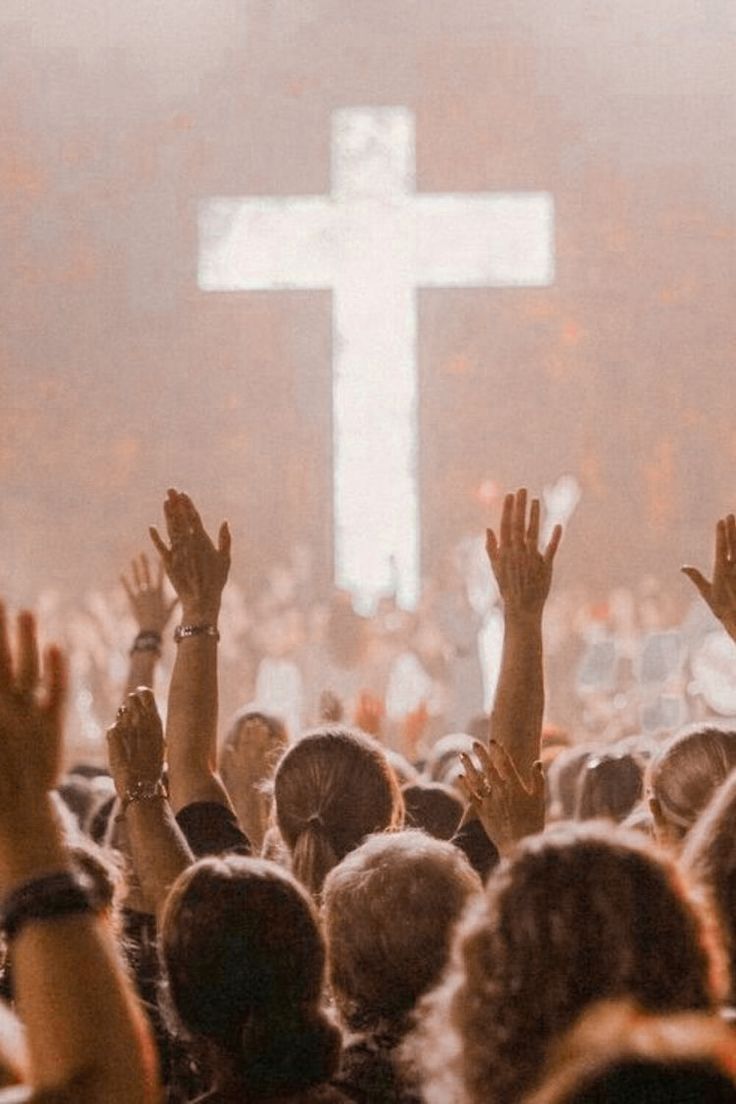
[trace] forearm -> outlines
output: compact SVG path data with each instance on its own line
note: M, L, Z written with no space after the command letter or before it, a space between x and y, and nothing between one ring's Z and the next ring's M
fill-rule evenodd
M543 649L541 615L518 617L507 613L500 674L490 724L490 735L508 752L523 779L528 780L534 763L539 757L544 705Z
M200 635L183 639L179 645L170 686L166 727L171 805L175 813L193 800L212 800L230 805L225 789L216 774L216 747L218 704L217 646L216 637Z
M95 1099L132 1104L157 1100L155 1060L150 1039L113 946L100 921L86 912L53 919L26 922L12 942L12 959L19 1008L26 1028L32 1085L39 1090L66 1083L82 1073L95 1089ZM1 849L0 874L6 892L42 875L69 869L68 861L50 808L35 814L21 845Z
M159 658L157 653L153 651L143 651L135 650L131 652L125 691L125 696L134 691L139 687L143 686L153 689L154 683L156 666Z
M125 817L133 864L145 898L150 904L159 919L171 886L177 878L194 860L191 850L177 824L168 801L163 797L132 802L125 812Z

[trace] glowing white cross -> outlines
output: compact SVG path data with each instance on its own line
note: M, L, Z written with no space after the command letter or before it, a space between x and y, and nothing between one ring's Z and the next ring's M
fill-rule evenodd
M414 116L403 107L337 110L332 120L332 184L329 196L209 199L200 204L199 286L202 290L329 289L333 291L333 401L335 570L337 585L350 590L363 605L396 582L400 603L414 606L419 592L419 510L417 484L417 385L416 288L547 285L553 280L553 202L549 193L416 194ZM462 410L447 413L462 425Z

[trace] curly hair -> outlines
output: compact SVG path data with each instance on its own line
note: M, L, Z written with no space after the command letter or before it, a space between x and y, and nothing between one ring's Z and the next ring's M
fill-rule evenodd
M649 1011L710 1009L723 987L722 962L713 933L688 897L672 862L656 853L637 836L592 823L565 826L526 840L490 880L485 897L471 906L457 933L451 966L444 982L425 1002L424 1019L408 1049L409 1058L420 1068L428 1104L461 1098L476 1104L492 1102L511 1104L530 1088L539 1075L550 1042L569 1027L586 1007L599 1000L629 997Z
M403 826L404 807L398 783L379 744L359 731L341 726L313 729L288 749L280 761L274 777L274 799L277 825L292 856L292 869L296 877L316 896L320 894L326 874L369 834Z
M325 949L312 900L290 875L266 860L228 856L202 859L183 872L173 886L165 908L161 936L161 956L168 988L168 999L179 1022L197 1048L208 1054L219 1081L242 1087L250 1100L287 1095L329 1080L336 1070L340 1051L340 1033L321 1011L325 968Z

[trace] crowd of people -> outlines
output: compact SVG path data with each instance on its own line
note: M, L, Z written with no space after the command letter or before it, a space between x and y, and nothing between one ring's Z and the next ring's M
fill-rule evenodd
M651 617L635 640L619 602L617 631L593 632L577 669L579 720L547 725L545 673L553 679L555 654L546 656L541 623L554 604L553 572L563 533L557 524L541 543L540 503L522 490L506 496L498 529L486 532L487 571L503 620L489 716L473 697L476 627L462 591L447 589L421 617L405 616L387 599L373 634L338 595L294 662L294 640L280 656L272 640L255 666L253 695L217 740L231 536L226 522L213 539L188 495L170 489L164 503L165 535L150 529L155 558L141 554L122 581L134 625L126 670L118 665L118 700L109 707L106 764L71 763L64 713L75 674L57 645L39 655L36 615L21 610L12 627L0 608L0 921L1 925L0 1102L231 1104L671 1104L736 1102L736 1052L732 1025L736 945L736 729L690 712L668 727L662 702L650 725L599 717L600 695L622 695L619 679L633 677L664 699L682 674L685 631ZM736 518L717 522L713 576L685 567L707 617L715 617L732 651L736 640ZM261 624L300 625L293 587L262 612ZM299 686L290 706L271 713L265 704L290 684ZM175 660L170 672L161 666L162 644L174 623Z

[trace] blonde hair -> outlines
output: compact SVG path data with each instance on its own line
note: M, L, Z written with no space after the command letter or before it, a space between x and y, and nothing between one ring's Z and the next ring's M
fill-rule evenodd
M329 873L324 886L323 917L328 947L328 978L338 1007L345 1022L354 1030L397 1029L400 1034L404 1020L420 996L438 981L448 959L452 931L469 898L483 889L480 879L456 847L413 829L370 837Z

